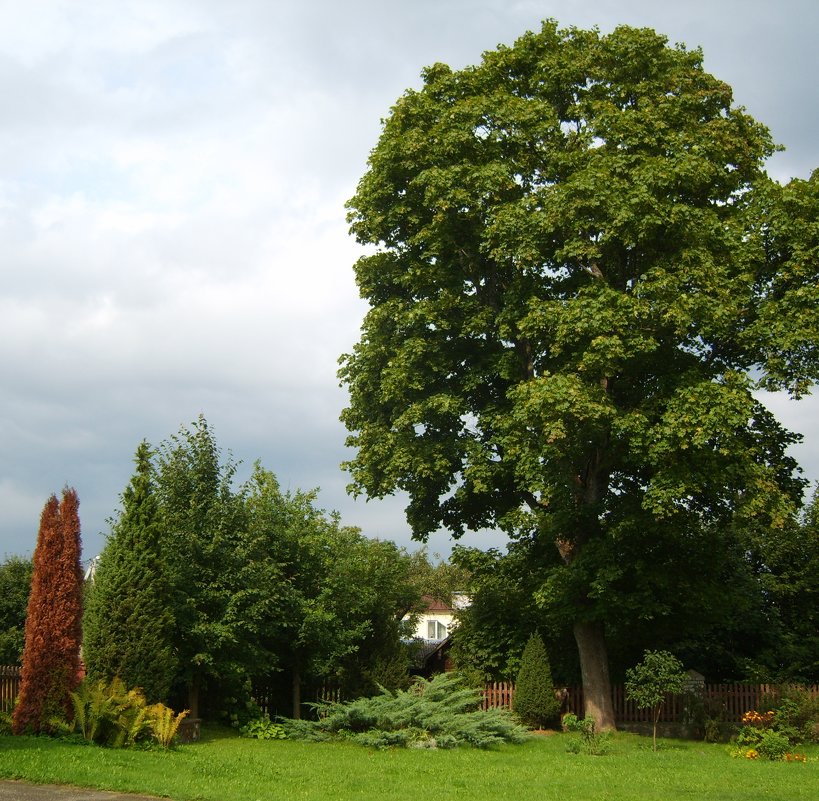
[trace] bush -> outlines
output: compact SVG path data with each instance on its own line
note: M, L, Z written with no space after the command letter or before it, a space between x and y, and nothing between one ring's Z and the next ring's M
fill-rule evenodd
M543 728L557 718L560 707L556 696L546 649L540 636L534 633L529 639L523 651L520 670L517 675L513 705L513 710L523 724L532 728Z
M790 752L793 741L790 735L795 730L788 725L784 730L780 728L781 722L777 720L777 711L771 710L763 714L755 710L750 710L744 715L742 720L743 724L736 738L735 745L733 752L735 756L743 756L750 759L764 759L776 761L782 760L792 756Z
M519 743L528 737L525 729L517 724L509 713L503 710L480 710L481 691L463 687L461 679L451 674L441 674L428 681L421 679L408 690L389 691L384 688L378 696L346 702L315 705L321 718L316 722L284 720L282 724L289 739L315 740L343 737L369 747L382 748L397 746L443 748L464 745L485 748L504 742Z
M819 697L813 697L809 692L796 688L788 688L782 698L773 705L774 713L774 727L782 733L787 735L792 743L805 742L819 743Z
M265 740L282 739L286 739L287 735L283 726L272 722L267 714L265 714L257 718L249 721L243 726L239 727L239 732L242 737L252 738Z
M570 740L566 750L574 754L582 752L591 755L601 755L607 753L609 746L610 732L596 732L594 717L588 716L581 719L570 712L563 717L562 724L564 731L580 735Z

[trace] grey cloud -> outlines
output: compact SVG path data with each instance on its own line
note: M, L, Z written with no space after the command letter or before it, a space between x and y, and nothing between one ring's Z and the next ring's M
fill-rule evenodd
M132 454L143 437L156 445L204 412L221 444L249 467L257 457L291 489L321 486L320 502L372 535L409 542L401 498L369 503L349 499L338 464L347 456L339 416L345 397L335 378L336 358L354 345L363 312L351 271L359 250L346 234L343 203L352 193L390 107L406 88L419 85L421 68L439 60L461 68L551 16L565 25L612 27L620 22L652 26L677 41L704 48L706 68L735 87L735 97L787 147L770 165L776 177L806 176L819 162L815 133L819 116L818 57L812 41L819 17L815 3L705 2L691 3L468 0L273 3L263 0L143 0L113 4L93 1L6 5L0 19L0 254L0 553L31 551L41 508L48 495L69 482L79 490L87 556L97 552L132 468ZM768 398L785 425L805 433L805 443L795 450L810 478L819 478L817 398L796 405ZM434 538L431 550L449 551L444 534ZM475 535L476 543L498 544L490 535Z

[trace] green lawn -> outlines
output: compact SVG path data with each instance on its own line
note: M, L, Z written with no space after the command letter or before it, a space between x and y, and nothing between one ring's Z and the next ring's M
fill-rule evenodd
M650 739L618 734L608 755L599 757L566 753L566 735L539 737L521 746L506 746L494 751L460 750L451 751L399 750L374 752L351 744L312 744L284 741L263 742L242 739L220 731L209 731L200 744L181 746L173 752L114 750L31 737L0 737L0 776L44 783L60 783L165 796L180 801L264 801L304 799L320 801L457 801L574 801L648 801L733 801L815 801L819 796L819 747L808 748L809 764L754 762L729 757L726 746L664 740L658 753L650 751Z

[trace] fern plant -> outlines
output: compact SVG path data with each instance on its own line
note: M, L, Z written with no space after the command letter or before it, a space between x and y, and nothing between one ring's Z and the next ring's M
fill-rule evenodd
M166 749L171 746L183 719L189 714L189 710L184 710L176 715L172 709L161 703L157 703L147 708L147 714L151 730L155 739L161 747Z
M110 682L84 682L70 695L74 712L74 727L86 740L116 747L134 743L145 732L144 721L145 698L138 689L128 690L119 678L115 678Z

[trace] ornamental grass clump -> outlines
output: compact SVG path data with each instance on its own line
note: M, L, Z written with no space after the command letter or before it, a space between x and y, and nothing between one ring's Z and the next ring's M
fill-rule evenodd
M481 710L481 690L464 687L461 679L451 674L441 674L428 681L421 679L408 690L389 691L383 688L378 696L345 702L315 705L321 719L315 722L284 720L283 725L289 739L326 740L343 737L368 747L379 748L395 747L450 748L465 745L480 748L487 748L503 743L521 743L528 737L525 728L517 724L508 710Z

